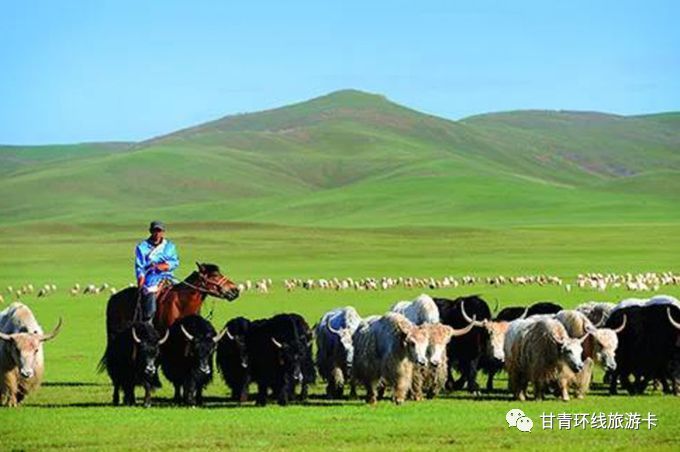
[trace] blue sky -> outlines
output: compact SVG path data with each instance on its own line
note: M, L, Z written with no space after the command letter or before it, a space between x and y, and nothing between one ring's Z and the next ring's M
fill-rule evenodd
M680 1L464 1L373 1L279 1L273 2L183 1L0 1L0 144L33 144L144 139L232 113L254 111L300 101L346 87L386 94L390 99L422 111L454 119L485 112L529 108L593 110L625 114L680 110Z

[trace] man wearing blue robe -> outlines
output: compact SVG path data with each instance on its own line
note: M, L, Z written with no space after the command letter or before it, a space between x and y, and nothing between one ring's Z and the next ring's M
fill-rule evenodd
M172 272L180 265L175 245L164 237L165 231L165 225L159 221L152 221L149 228L150 236L135 247L135 273L140 294L140 302L143 321L152 323L156 310L157 295L163 281L175 279Z

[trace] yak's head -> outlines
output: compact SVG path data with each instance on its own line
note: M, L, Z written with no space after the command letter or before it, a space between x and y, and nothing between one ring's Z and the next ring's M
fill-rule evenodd
M304 354L305 344L298 339L288 342L280 341L273 337L272 336L271 341L278 355L278 362L283 370L284 375L289 376L293 379L294 382L299 383L303 381L303 374L301 364L304 358Z
M564 334L557 334L553 333L553 337L559 348L559 355L566 363L571 370L576 373L580 372L583 369L584 365L582 357L583 351L582 343L589 337L590 333L586 333L582 338L572 338L567 335L565 330Z
M10 334L0 333L0 340L4 341L9 349L9 355L12 362L19 370L21 377L27 379L33 377L35 373L37 364L37 358L41 352L43 342L53 339L57 335L62 324L62 319L60 318L58 323L54 330L48 334L44 334L37 332L22 332Z
M505 335L509 327L509 322L505 321L498 321L486 319L477 321L474 315L471 319L465 311L464 304L462 301L461 306L461 313L464 319L471 325L479 327L484 329L486 340L486 355L490 358L494 360L497 364L502 366L505 360L504 345ZM526 308L524 312L520 318L524 318L527 312Z
M210 377L212 374L212 356L217 344L227 332L226 327L218 334L214 336L212 334L200 335L193 335L188 332L182 324L180 327L182 332L188 341L185 350L185 355L189 357L193 360L197 367L198 372L205 377Z
M138 322L133 325L131 329L131 335L134 342L133 347L133 361L136 368L144 377L150 380L156 376L157 372L157 368L156 364L158 359L160 346L166 342L169 336L169 328L160 340L158 334L152 326L144 322Z
M429 341L427 355L428 355L429 363L433 366L439 366L446 358L446 350L447 346L454 334L454 329L449 326L441 324L431 324L427 326L429 333Z
M406 349L409 360L419 365L426 365L428 362L428 357L427 355L429 343L429 335L427 329L421 326L415 326L411 325L408 331L404 335L403 344Z
M246 344L245 335L243 334L232 334L227 324L224 329L225 334L220 341L225 342L230 346L230 353L233 353L233 356L237 356L242 369L249 369L249 362Z
M354 357L354 346L351 331L349 328L336 329L332 327L330 316L326 322L326 327L328 331L332 334L337 337L344 354L345 358L345 363L347 371L351 372L352 365Z
M618 345L618 333L622 332L626 325L627 321L626 315L624 314L622 323L619 327L614 329L608 328L593 328L587 329L592 335L594 339L594 351L596 361L602 364L607 371L612 371L616 370L617 364L615 358L616 352Z

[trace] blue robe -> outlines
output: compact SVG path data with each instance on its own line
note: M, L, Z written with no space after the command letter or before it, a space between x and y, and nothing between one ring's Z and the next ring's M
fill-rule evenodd
M155 246L147 240L142 241L136 246L135 253L135 274L138 281L140 276L145 275L145 279L143 287L144 291L148 293L156 292L161 281L167 279L174 280L173 271L179 266L179 260L175 245L167 239L163 239L159 245ZM149 270L150 264L159 264L166 263L170 266L167 271L162 271L158 269Z

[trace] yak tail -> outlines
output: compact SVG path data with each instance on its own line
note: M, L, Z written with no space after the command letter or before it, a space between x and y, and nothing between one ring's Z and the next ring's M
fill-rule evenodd
M102 373L107 370L107 366L106 353L105 353L100 360L97 366L97 373Z

